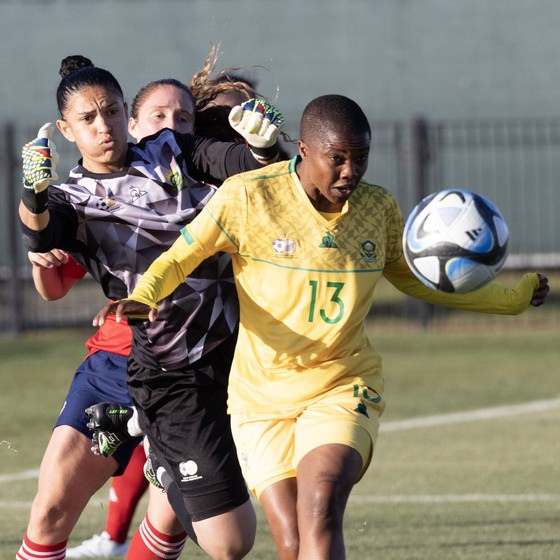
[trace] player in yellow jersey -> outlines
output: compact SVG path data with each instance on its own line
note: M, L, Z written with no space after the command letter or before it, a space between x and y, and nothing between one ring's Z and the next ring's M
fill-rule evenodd
M493 283L471 294L455 295L430 290L414 277L403 258L401 240L404 220L394 198L387 190L361 181L368 164L371 134L367 119L357 103L343 96L329 95L316 98L306 107L301 122L298 158L229 178L196 219L186 226L172 248L153 263L129 298L102 309L93 322L101 325L109 313L115 313L117 320L128 313L146 312L155 321L158 301L173 291L203 259L218 251L231 252L240 305L240 330L229 383L229 408L238 454L248 485L263 506L281 559L344 559L343 517L349 493L370 464L384 405L381 358L365 334L364 322L370 309L376 285L382 274L403 292L426 301L486 313L518 314L530 305L542 305L548 291L547 277L527 273L513 290Z

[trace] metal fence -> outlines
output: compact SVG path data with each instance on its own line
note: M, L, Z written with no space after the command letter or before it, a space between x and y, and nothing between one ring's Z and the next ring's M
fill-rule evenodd
M405 215L426 195L444 188L468 188L486 196L500 208L510 228L510 251L503 278L514 283L522 270L543 270L555 278L560 277L560 227L555 215L560 205L560 192L557 179L560 175L560 119L541 120L537 119L513 120L431 122L422 117L410 122L372 122L372 150L366 180L384 186L395 194ZM19 130L12 122L0 127L0 151L1 189L5 193L0 232L0 329L15 334L31 329L87 325L105 299L96 283L87 277L73 288L69 295L57 302L43 302L33 288L30 266L21 242L17 217L21 172L20 146L35 135L36 129ZM387 325L394 321L408 325L436 326L443 321L449 324L455 315L450 311L413 301L382 285L374 311L381 325ZM60 141L57 146L60 156L59 173L63 177L79 157L74 145ZM537 323L557 326L560 322L560 306L553 289L546 314L540 314ZM487 318L483 321L490 326L506 324L510 318ZM462 329L470 319L463 312L456 320Z

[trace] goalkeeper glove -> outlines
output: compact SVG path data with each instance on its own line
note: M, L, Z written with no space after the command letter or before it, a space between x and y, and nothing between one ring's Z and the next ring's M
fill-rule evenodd
M233 129L241 135L247 142L252 153L259 158L264 159L272 159L278 154L277 139L280 132L284 124L284 117L276 108L266 101L261 99L252 99L232 108L229 115L229 122Z
M36 138L22 147L23 171L22 183L23 187L22 201L28 210L36 214L42 213L46 209L48 201L47 186L58 179L56 171L56 165L58 161L58 155L52 137L54 127L51 123L47 123L40 128Z

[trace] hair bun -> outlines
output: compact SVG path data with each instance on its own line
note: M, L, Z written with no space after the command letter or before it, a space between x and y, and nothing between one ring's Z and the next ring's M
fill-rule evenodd
M83 56L79 55L72 55L67 57L62 60L61 65L59 72L60 76L63 78L83 68L88 67L94 67L93 62L89 59Z

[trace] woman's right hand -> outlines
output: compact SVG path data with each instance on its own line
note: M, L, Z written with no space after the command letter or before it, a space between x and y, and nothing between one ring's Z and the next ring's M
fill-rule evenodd
M132 300L120 300L109 304L102 308L95 316L92 322L93 326L99 327L103 325L109 315L115 315L116 322L120 322L124 317L128 318L149 320L151 322L155 322L157 315L157 310L145 304Z
M39 268L46 269L56 268L57 267L67 263L69 258L67 253L58 249L52 249L54 250L44 253L40 253L28 252L28 258L32 265Z
M54 131L54 125L51 123L46 123L39 130L36 138L24 145L22 149L23 169L23 175L22 180L24 188L36 194L44 191L50 184L58 179L58 175L56 172L56 165L59 159L54 142L52 138Z

